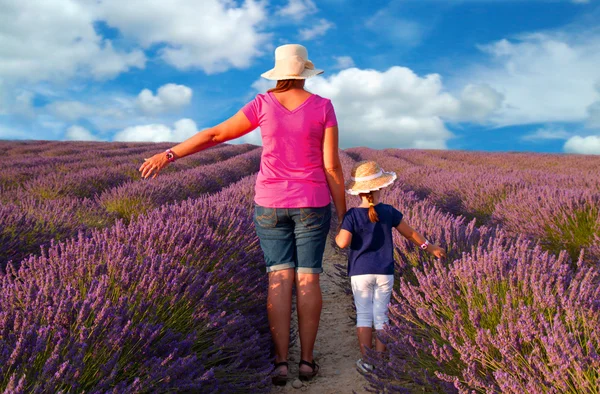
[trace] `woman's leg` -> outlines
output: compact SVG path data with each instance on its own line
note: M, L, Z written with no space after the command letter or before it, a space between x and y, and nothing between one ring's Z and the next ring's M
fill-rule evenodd
M384 325L389 321L388 314L388 307L393 289L394 277L393 275L376 275L376 285L374 290L373 307L373 312L375 324L375 329L379 332L382 330ZM379 339L379 335L377 335L376 342L376 350L382 352L386 349L384 344Z
M294 222L289 219L286 209L269 208L256 206L255 210L254 221L256 229L264 255L269 281L267 304L268 319L273 342L275 346L275 363L287 361L288 353L290 329L292 290L295 278L295 268L296 264L295 251ZM287 375L287 369L284 365L279 368L279 375Z
M365 355L367 349L371 349L372 345L373 308L373 290L375 278L375 275L357 275L351 277L351 284L356 308L357 320L357 333L361 354Z
M301 359L309 362L313 362L313 352L319 325L322 306L322 295L320 285L320 274L315 274L297 273L296 277L297 295L297 310L298 316L299 334L301 346ZM310 373L310 368L302 364L301 369L305 369Z
M301 359L313 363L313 352L319 324L322 307L322 295L320 285L320 275L323 271L322 266L324 252L330 227L331 213L331 205L319 208L303 208L290 210L290 214L295 223L295 236L297 263L296 282L298 322L301 347ZM313 372L311 367L301 364L300 371L308 373Z
M269 272L269 284L267 304L268 317L270 329L275 347L275 361L278 362L286 361L288 356L290 332L291 309L292 297L292 290L294 282L295 270L292 268ZM285 373L285 369L280 372Z

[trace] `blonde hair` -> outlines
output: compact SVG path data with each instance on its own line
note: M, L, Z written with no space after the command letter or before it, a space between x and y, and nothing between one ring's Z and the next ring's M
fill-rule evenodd
M369 219L372 223L379 222L379 218L377 213L374 207L374 200L372 192L368 192L370 193L361 193L360 195L361 197L365 197L369 203L369 208L368 213Z

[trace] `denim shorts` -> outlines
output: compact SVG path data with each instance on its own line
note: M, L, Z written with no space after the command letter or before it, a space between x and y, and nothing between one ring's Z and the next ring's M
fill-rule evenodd
M330 227L331 213L331 208L330 204L324 207L314 208L269 208L255 205L254 216L254 223L266 263L266 271L270 272L293 268L299 273L323 273L322 260Z

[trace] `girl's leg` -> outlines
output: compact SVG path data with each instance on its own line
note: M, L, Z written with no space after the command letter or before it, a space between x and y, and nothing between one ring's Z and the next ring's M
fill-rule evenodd
M377 330L376 337L376 351L380 352L384 352L386 350L386 346L380 341L379 336L381 330Z
M383 328L384 325L389 321L388 314L388 307L391 295L393 289L394 277L393 275L376 275L376 283L374 291L373 308L373 312L375 324L375 328L379 333ZM379 339L377 334L376 343L376 351L385 351L385 346Z
M275 347L275 361L278 362L286 361L288 356L290 330L292 291L295 274L294 268L275 271L269 273L269 284L267 304L268 317L270 329ZM280 371L285 374L285 367L280 367L284 370Z
M366 353L366 349L372 349L372 327L357 327L357 335L359 342L360 350L363 357Z
M297 273L296 277L297 299L297 308L299 332L301 347L301 359L309 362L313 362L313 352L319 324L322 307L322 295L320 285L320 274ZM312 372L308 366L302 365L300 369L306 369L307 372Z
M363 356L366 352L366 348L371 349L372 345L373 308L373 292L375 275L357 275L351 277L351 284L356 308L357 320L357 332L361 353Z

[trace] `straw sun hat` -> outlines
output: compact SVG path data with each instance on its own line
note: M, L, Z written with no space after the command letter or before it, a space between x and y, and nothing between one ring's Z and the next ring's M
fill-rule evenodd
M270 80L301 79L305 79L315 76L324 72L323 70L315 69L313 63L308 58L307 50L304 46L296 44L288 44L277 47L275 51L275 67L260 76Z
M347 181L345 185L347 194L358 195L362 193L370 193L368 192L379 190L390 185L398 178L394 172L385 172L375 161L361 161L354 166L351 172L351 179Z

